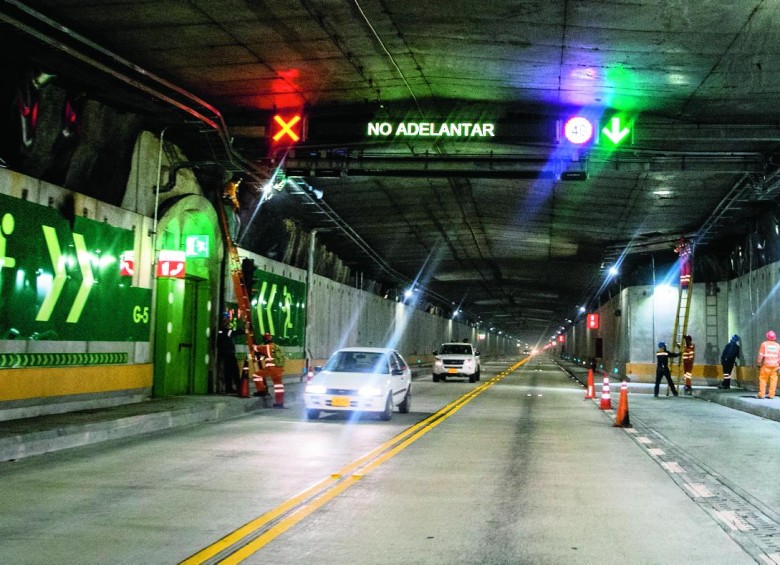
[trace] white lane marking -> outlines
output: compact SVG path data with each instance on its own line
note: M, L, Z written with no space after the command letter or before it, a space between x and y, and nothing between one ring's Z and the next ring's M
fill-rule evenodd
M733 511L720 511L715 513L715 516L723 521L733 530L746 531L753 530L754 528L748 524L747 524Z
M662 462L661 465L664 469L671 473L685 473L685 470L681 467L679 463L675 462Z
M639 432L636 429L632 428L624 428L624 429L627 433L636 434Z
M662 449L658 448L649 448L648 450L651 455L657 456L661 456L665 455L665 453Z
M637 438L637 441L644 444L650 444L654 442L649 438L645 436L641 436Z
M713 494L706 486L702 484L684 484L685 488L695 497L707 498L713 496Z

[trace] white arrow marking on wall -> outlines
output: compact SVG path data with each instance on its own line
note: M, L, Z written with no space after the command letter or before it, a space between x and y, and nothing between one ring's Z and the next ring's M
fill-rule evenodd
M77 258L80 268L82 276L82 282L69 314L66 320L69 324L78 322L94 283L94 278L91 267L90 259L90 255L86 248L83 236L81 234L73 233L73 238L77 253Z
M259 333L262 335L265 331L265 325L263 317L263 311L262 307L264 303L264 299L265 293L267 289L267 282L263 281L257 297L257 314L259 325Z
M275 330L271 312L277 289L277 285L273 284L271 287L271 292L270 292L266 308L266 311L268 323L268 332L275 336Z
M54 308L58 300L67 277L65 270L65 262L62 256L55 229L49 226L42 226L46 243L48 248L53 269L55 274L54 275L51 289L44 300L36 316L36 321L49 321Z

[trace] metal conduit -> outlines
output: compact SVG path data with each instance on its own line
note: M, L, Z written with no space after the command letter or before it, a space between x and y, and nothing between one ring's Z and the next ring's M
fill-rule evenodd
M52 47L115 78L136 89L151 95L194 117L218 133L230 163L244 171L256 181L261 182L268 176L267 172L256 164L249 161L233 149L227 126L222 115L218 109L191 93L127 60L16 0L5 0L5 4L12 6L46 26L50 31L36 29L33 25L24 22L9 14L0 12L0 20ZM52 30L58 32L105 57L112 63L126 68L192 102L196 107L180 101L161 91L127 75L108 64L85 52L79 50L50 35Z

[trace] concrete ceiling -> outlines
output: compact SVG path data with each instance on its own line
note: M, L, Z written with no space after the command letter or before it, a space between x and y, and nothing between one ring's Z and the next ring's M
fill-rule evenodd
M697 253L715 252L719 242L743 230L760 211L776 204L776 155L780 141L780 10L774 0L635 0L629 1L565 0L242 0L136 1L42 0L4 3L0 12L6 42L29 50L33 58L86 85L94 95L146 115L162 124L194 119L193 107L213 121L221 113L237 151L262 172L279 163L303 176L298 184L324 191L320 204L293 190L290 213L307 228L332 228L320 237L356 270L403 286L403 280L418 280L432 295L529 343L546 338L583 303L594 304L607 276L605 268L622 259L624 269L634 268L647 251L673 262L673 244L681 234L698 237ZM371 121L491 121L508 134L488 140L366 139L366 122ZM575 147L556 141L556 121L580 112L598 119L614 112L634 122L633 142L614 150L602 145ZM308 116L310 137L289 152L272 151L266 143L271 112L301 111ZM587 171L586 181L562 182L557 176L564 171ZM73 31L57 29L43 15Z

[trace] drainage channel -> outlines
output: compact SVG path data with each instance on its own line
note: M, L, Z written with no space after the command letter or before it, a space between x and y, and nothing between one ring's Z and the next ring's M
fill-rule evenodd
M742 548L759 563L770 564L780 564L780 515L757 499L730 482L693 455L676 445L659 432L632 415L631 419L633 427L621 428L663 468L674 482L697 504ZM614 411L604 412L614 420Z
M759 563L770 565L780 565L780 514L726 479L693 455L681 448L649 425L632 415L632 427L621 428L663 468L674 482L698 505L749 555ZM581 386L585 386L573 371L558 363L559 367ZM604 410L605 415L614 422L615 410Z

